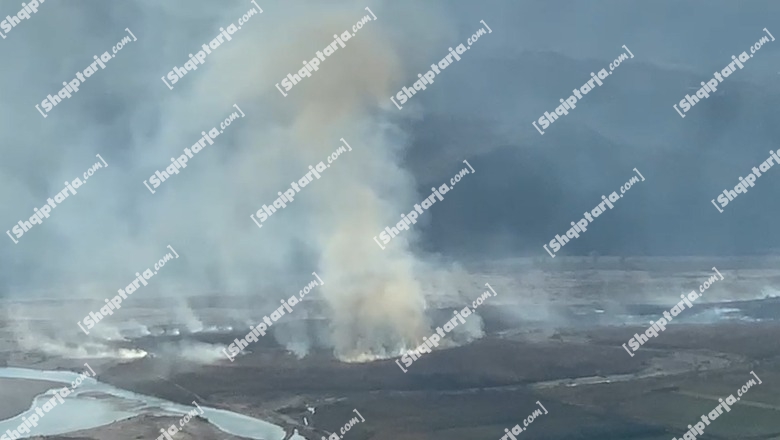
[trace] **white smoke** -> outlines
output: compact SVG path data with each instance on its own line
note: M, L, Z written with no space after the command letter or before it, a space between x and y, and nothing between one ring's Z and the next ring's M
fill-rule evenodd
M63 180L79 174L98 151L109 163L49 218L23 238L14 249L21 261L36 262L37 286L79 286L89 279L90 291L80 295L102 301L162 256L170 243L182 256L168 263L146 286L124 301L128 305L97 325L97 336L119 338L121 323L135 320L152 327L132 310L161 296L165 313L154 313L192 332L204 331L206 320L187 298L242 295L244 306L231 309L231 322L269 313L300 284L301 276L316 270L326 282L321 291L331 328L326 338L337 357L347 360L389 357L417 344L432 331L426 316L426 292L445 296L456 292L429 292L425 274L433 265L422 263L411 250L419 231L407 231L381 251L372 238L386 226L393 225L422 198L410 173L403 168L403 158L410 141L399 125L397 109L388 107L389 97L440 53L457 39L438 3L424 6L412 1L418 31L401 32L391 27L380 2L370 2L379 19L369 22L284 98L273 85L292 72L365 15L364 5L307 3L306 8L270 4L208 58L206 63L168 90L158 78L215 35L214 30L234 21L252 5L233 2L230 7L186 8L200 30L168 40L180 10L150 1L142 4L148 15L171 18L168 26L146 27L136 43L128 44L112 63L100 75L120 89L110 110L116 119L99 128L93 120L95 95L85 90L57 107L47 120L23 121L26 126L46 125L46 130L34 130L35 147L57 152L48 160L28 166L33 174L7 173L5 191L13 213L1 219L10 224L43 201ZM152 195L140 183L233 111L237 103L247 116L238 120ZM271 204L278 194L338 148L342 137L353 147L297 195L295 201L272 216L258 229L248 217L264 204ZM313 343L306 337L284 341L291 351L304 356ZM211 347L190 346L186 357L211 362ZM55 71L30 90L39 94L65 71ZM64 58L84 52L77 45L55 48ZM83 347L91 346L93 335L70 338ZM94 80L88 86L103 91L107 85ZM46 247L47 259L41 262L36 249ZM48 342L37 347L64 354ZM100 47L109 46L113 38L101 36ZM152 52L160 62L142 62ZM40 329L26 328L21 333L37 335ZM63 319L51 327L74 326ZM72 312L81 319L90 309ZM5 124L20 123L12 114ZM406 56L408 47L416 48L414 56ZM480 335L481 323L470 330ZM62 142L71 147L63 154Z

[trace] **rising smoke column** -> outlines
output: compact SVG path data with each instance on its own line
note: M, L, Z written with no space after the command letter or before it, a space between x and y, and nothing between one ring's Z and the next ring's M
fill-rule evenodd
M398 165L407 141L398 128L388 121L387 112L378 109L392 91L393 84L401 73L401 61L392 47L382 41L382 28L371 22L364 29L346 43L347 47L327 60L311 81L317 85L304 90L293 89L299 96L289 97L295 103L289 127L298 144L309 146L310 157L324 158L339 145L335 142L322 142L346 137L354 151L342 155L314 184L317 195L309 201L310 231L325 282L322 292L331 316L331 342L336 355L343 360L363 360L394 355L417 342L429 329L424 312L425 302L422 290L414 275L416 260L408 248L408 242L400 240L382 252L370 238L387 225L395 224L416 198L413 178ZM317 24L324 29L338 29L338 20Z
M34 338L37 332L51 334L68 347L101 343L100 334L113 335L125 324L148 326L167 320L176 325L183 318L197 330L204 325L186 306L190 295L243 295L247 306L224 317L229 321L261 317L294 292L302 275L317 270L326 282L322 290L331 320L329 339L337 356L348 361L393 355L431 332L424 316L425 298L415 275L418 262L407 247L417 232L412 230L382 252L370 238L387 225L393 224L418 201L413 177L400 166L410 141L391 119L397 110L388 108L388 96L409 77L405 64L427 65L434 41L453 41L452 33L442 32L441 11L416 5L414 18L389 17L414 5L388 11L376 2L369 6L378 15L284 99L273 85L352 25L366 15L363 4L262 5L265 13L253 18L201 66L169 91L158 77L194 49L213 38L214 30L238 19L251 3L188 9L185 17L177 7L151 2L116 6L116 16L135 19L105 21L98 35L84 35L77 22L60 23L61 31L81 37L72 44L62 39L51 45L47 34L28 47L3 46L0 50L40 53L40 57L20 57L20 72L31 69L40 73L23 81L21 73L5 73L7 81L20 87L8 99L12 108L27 108L31 99L67 77L84 56L83 42L104 48L126 27L143 30L138 41L123 50L122 59L63 105L68 108L43 120L38 115L9 110L2 124L20 138L1 147L11 160L2 166L3 223L11 225L92 162L98 152L111 164L16 246L2 248L3 259L15 263L3 269L2 280L16 292L29 293L32 288L47 288L47 295L68 299L62 306L46 308L47 318L34 326L20 321L17 334ZM103 300L114 295L136 271L145 269L171 243L183 256L164 268L144 291L128 299L117 313L100 323L96 335L80 334L74 323L92 309L77 299ZM140 182L229 114L237 103L248 116L237 121L152 196ZM300 193L295 202L257 229L248 215L338 148L343 137L354 147ZM131 308L152 302L155 322L139 322ZM89 10L68 6L87 23L99 19ZM402 31L391 28L406 20L414 26ZM37 309L18 316L45 313ZM45 29L46 16L36 18Z

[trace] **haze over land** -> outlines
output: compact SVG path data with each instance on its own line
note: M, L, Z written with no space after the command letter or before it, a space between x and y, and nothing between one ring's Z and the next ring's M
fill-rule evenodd
M0 108L0 222L8 231L0 256L0 374L12 368L82 371L85 361L96 368L102 388L85 392L69 411L87 413L96 407L134 408L120 424L56 415L86 425L61 432L69 438L111 438L123 432L149 439L180 416L159 406L200 404L275 425L275 435L291 436L295 429L310 439L329 434L360 409L368 421L349 434L356 440L498 438L542 401L550 411L525 436L559 440L575 435L636 440L668 440L712 405L706 396L729 394L754 370L765 382L747 401L757 404L709 431L719 438L770 438L780 430L774 423L778 354L770 336L777 332L780 244L774 232L780 176L772 169L721 213L710 202L780 148L775 106L780 98L780 43L770 41L682 119L671 106L770 31L780 37L780 4L770 2L686 1L631 2L608 0L568 5L523 1L365 0L257 2L262 9L170 89L162 79L255 5L247 0L225 2L140 0L133 2L45 2L0 41L2 101ZM631 357L620 346L709 277L716 266L725 277L661 334ZM541 135L531 124L627 49L634 54ZM51 384L40 380L0 378L0 423L26 410ZM634 176L637 169L644 178L552 258L542 247ZM393 361L421 343L488 288L498 292L405 372ZM43 116L34 106L132 31L134 37L72 95ZM242 115L152 193L143 183L239 108ZM399 110L389 99L482 28L491 28ZM284 96L275 86L365 16L375 16ZM107 163L16 242L13 229L99 159ZM316 278L324 281L231 360L223 352ZM468 165L471 171L383 248L375 239ZM77 325L148 269L155 273L87 334ZM319 175L259 226L260 213L313 166ZM193 422L187 435L246 437L212 419ZM177 253L162 268L153 266L168 253ZM5 5L0 18L20 7ZM351 149L327 161L344 144Z

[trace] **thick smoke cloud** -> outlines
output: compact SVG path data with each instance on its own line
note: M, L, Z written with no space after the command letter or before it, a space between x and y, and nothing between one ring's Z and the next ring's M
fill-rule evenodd
M424 46L388 27L393 20L380 3L372 5L379 19L369 23L285 98L272 86L289 71L297 71L302 62L369 13L352 3L324 6L312 2L302 14L298 6L264 5L264 13L253 18L198 69L189 73L170 91L157 78L176 65L253 5L233 3L182 18L177 8L147 4L117 16L69 6L77 21L104 21L97 35L83 35L73 44L29 44L20 62L35 66L48 63L48 74L17 84L21 92L6 123L31 129L16 132L21 144L9 147L20 160L6 164L3 221L10 225L63 187L58 183L81 173L99 152L108 164L54 211L53 215L2 252L15 263L2 273L6 290L14 294L99 299L113 296L115 291L174 247L182 256L168 263L144 288L125 300L126 304L158 296L165 311L154 319L182 324L196 331L204 328L203 318L187 306L187 297L210 291L215 295L243 295L246 306L224 317L225 321L256 318L278 307L278 300L295 292L304 275L316 269L326 281L320 293L329 309L333 350L341 359L390 355L416 343L428 330L424 295L415 274L419 263L408 248L416 233L397 240L384 252L370 238L418 201L413 176L399 165L409 142L384 102L406 75L402 48L413 44L424 53ZM57 106L45 119L28 110L80 65L124 36L124 27L132 29L139 41L130 43L77 94ZM151 195L141 183L234 110L235 103L248 115L236 122ZM341 146L342 137L353 147L297 195L295 201L257 228L248 216L266 203ZM447 17L434 7L415 8L425 27L419 34L449 35ZM65 336L90 309L82 302L59 310L52 326L66 326ZM126 308L98 323L91 338L116 339ZM184 23L199 23L200 31L168 39ZM31 28L55 19L44 12L24 26ZM20 313L19 333L35 332ZM11 36L18 40L44 38L20 32Z
M601 2L566 6L528 2L340 2L323 6L319 2L269 3L228 42L169 91L158 79L249 8L250 2L143 2L130 3L48 2L0 42L0 57L10 61L2 73L0 192L0 221L9 229L93 163L98 152L110 163L15 245L8 238L0 250L0 295L97 299L108 297L164 254L169 243L181 253L142 294L159 299L160 319L181 322L196 330L207 320L187 307L191 294L245 296L244 320L266 314L306 282L314 269L326 280L321 293L333 323L328 340L342 359L388 355L413 344L430 330L424 314L431 296L449 294L447 289L429 289L431 273L452 278L458 271L430 262L429 254L442 253L459 259L544 254L540 246L630 177L632 167L640 168L647 179L565 251L572 254L722 254L764 252L778 246L766 237L776 210L770 202L780 183L771 173L721 215L708 201L765 157L778 139L772 104L778 97L776 66L780 55L771 42L724 87L725 93L698 106L683 120L670 107L682 94L757 39L777 5L767 1L748 9L728 2ZM431 214L381 252L370 238L456 171L464 158L476 168ZM637 55L542 138L530 123L621 52L623 43ZM495 31L482 39L400 113L387 98L478 28L481 18ZM236 103L247 113L152 196L140 183L229 114ZM124 36L128 27L139 37L44 120L32 107ZM247 217L338 147L342 136L353 146L289 206L258 228ZM378 16L284 99L273 85L365 14L368 5ZM51 329L70 328L91 309L65 302L52 316ZM302 340L286 338L300 354Z

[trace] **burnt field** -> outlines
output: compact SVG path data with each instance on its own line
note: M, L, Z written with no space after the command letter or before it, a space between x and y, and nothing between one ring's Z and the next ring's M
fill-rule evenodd
M711 299L683 312L675 323L630 356L621 345L672 306L680 293L688 291L709 275L696 264L655 265L639 272L624 266L643 262L593 261L583 259L563 268L540 268L531 264L518 266L518 276L501 266L482 271L472 268L472 278L463 286L464 298L475 297L487 279L500 295L479 310L485 335L469 344L436 350L419 358L404 374L392 358L351 364L337 360L319 335L327 333L329 322L317 315L318 301L308 303L305 312L279 321L274 330L284 333L289 325L306 333L313 342L306 357L295 356L271 332L252 344L231 363L225 356L204 364L179 353L184 346L224 347L247 334L240 322L222 319L223 331L180 332L176 323L160 321L148 335L109 342L113 347L146 351L147 356L136 360L88 359L103 383L184 404L193 401L262 419L314 440L338 430L359 411L366 421L352 427L345 439L500 439L505 429L521 423L542 404L549 413L537 416L521 435L531 439L605 439L658 440L681 436L693 423L751 378L751 370L762 379L727 415L708 426L705 438L722 439L744 438L770 440L780 435L778 388L780 359L778 341L777 298L762 293L776 278L774 269L719 266L726 280L708 293ZM15 347L8 326L4 326L5 349L0 357L7 365L46 369L77 368L86 359L69 359ZM136 433L132 438L151 438L150 424L167 424L166 419L142 416L94 429L51 438L100 439L119 433ZM181 438L230 438L206 423L194 422L180 434ZM199 316L226 316L230 300L214 307L194 299ZM431 322L444 322L457 306L440 306L428 311ZM139 303L130 313L153 317L155 309ZM26 399L7 387L4 396ZM573 299L563 299L567 290Z

